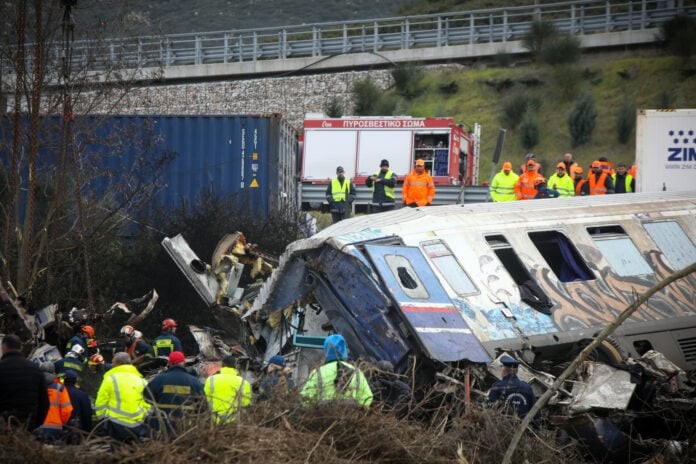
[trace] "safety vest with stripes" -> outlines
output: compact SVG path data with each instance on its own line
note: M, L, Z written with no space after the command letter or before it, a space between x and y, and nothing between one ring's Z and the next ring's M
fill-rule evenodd
M503 171L499 171L494 177L491 183L490 192L491 199L495 202L499 202L514 201L518 199L515 193L515 185L520 177L513 172L507 174Z
M61 429L69 420L73 410L71 403L69 394L66 387L56 378L47 388L47 392L49 400L49 408L45 419L40 428L47 429Z
M394 187L389 186L385 184L383 184L385 196L388 198L394 199L395 198L394 193ZM385 173L384 179L390 179L393 177L393 173L390 169ZM372 191L374 197L375 185L376 185L373 181L372 187ZM381 172L382 171L378 171L375 175L375 176L379 177Z
M561 177L555 173L547 180L547 186L558 191L560 197L570 197L575 195L575 187L573 181L569 175L565 174Z
M115 367L106 372L98 392L95 404L95 415L102 419L107 419L124 426L132 428L142 424L150 408L143 396L143 391L146 387L147 383L135 366L128 364L123 364Z
M602 172L598 178L595 173L591 173L588 175L589 187L589 195L602 195L607 193L606 183L606 179L608 175L607 172Z
M348 195L350 191L350 179L344 178L343 184L341 185L337 177L334 177L331 183L331 191L333 200L336 202L346 201Z
M242 407L248 406L251 402L252 395L250 383L238 374L237 370L231 367L222 367L220 372L207 378L204 387L206 398L213 416L213 420L217 423L229 423L235 421L235 413Z

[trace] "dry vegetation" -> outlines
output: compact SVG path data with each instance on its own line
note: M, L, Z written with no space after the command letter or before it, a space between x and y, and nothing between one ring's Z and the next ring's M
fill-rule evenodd
M247 409L235 425L214 426L204 414L192 419L183 433L169 440L151 440L136 446L113 444L103 437L93 437L78 446L58 446L40 445L24 432L1 430L0 435L0 463L25 462L63 464L132 462L165 463L213 462L224 463L250 462L261 463L352 463L369 462L392 463L493 463L501 461L518 420L500 415L496 411L475 409L470 414L450 418L447 410L441 408L436 416L443 418L436 421L398 419L392 414L381 412L374 407L367 411L334 404L313 408L302 408L295 399L260 403ZM526 433L514 456L514 462L562 462L566 463L583 462L572 450L554 444L553 431L542 430Z

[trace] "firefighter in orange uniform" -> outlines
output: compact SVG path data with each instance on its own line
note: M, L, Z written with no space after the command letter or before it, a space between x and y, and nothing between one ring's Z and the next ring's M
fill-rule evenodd
M539 178L543 178L538 172L538 168L539 164L532 159L527 160L526 170L520 175L515 187L515 193L519 201L520 200L530 200L535 198L538 192L537 191L535 183Z
M421 159L415 160L415 168L405 178L402 190L402 196L404 205L411 207L420 207L430 205L434 199L435 193L434 181L425 169L425 162Z

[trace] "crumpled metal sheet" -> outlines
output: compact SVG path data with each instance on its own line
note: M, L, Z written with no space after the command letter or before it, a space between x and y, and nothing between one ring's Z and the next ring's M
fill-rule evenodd
M581 380L574 382L571 394L572 400L569 406L571 412L576 413L587 411L593 408L614 409L625 409L637 385L631 383L631 374L624 370L620 370L603 363L585 362Z

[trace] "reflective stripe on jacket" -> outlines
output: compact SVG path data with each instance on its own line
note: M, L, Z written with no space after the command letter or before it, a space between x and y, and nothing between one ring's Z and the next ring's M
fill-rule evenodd
M630 174L626 173L623 180L624 180L624 185L625 189L620 193L632 193L633 191L632 185L633 183L633 178ZM618 174L613 174L612 179L614 183L614 189L618 192L617 184L616 180Z
M176 351L183 351L181 343L179 339L173 333L169 332L163 332L152 341L153 350L155 357L162 356L168 356L171 352Z
M548 179L547 184L548 187L558 191L560 197L570 197L575 195L575 187L573 181L569 175L565 174L561 177L555 173Z
M338 400L349 401L354 401L359 405L366 408L370 406L373 400L373 394L366 378L361 371L345 361L332 361L311 372L301 392L301 395L305 401L310 403L315 402ZM337 387L339 377L338 366L340 362L343 373L347 375L346 383L342 389Z
M135 366L128 364L123 364L115 367L106 372L98 392L95 404L95 415L100 418L107 419L127 427L134 427L142 424L150 408L143 396L143 392L146 387L147 383Z
M338 202L342 201L346 201L348 196L350 192L350 179L346 177L341 185L337 177L334 177L331 183L331 190L333 201Z
M608 176L607 172L602 172L598 179L597 176L594 172L588 173L589 189L589 195L602 195L608 192L606 185L606 180Z
M395 197L394 192L394 186L384 182L381 182L384 190L384 195L387 199L391 199L393 201ZM385 180L390 180L393 176L393 172L389 169L382 178ZM375 203L375 188L377 184L372 180L372 187L373 203ZM376 175L374 176L381 177L381 170L374 174Z
M518 175L511 171L508 175L503 171L499 171L494 177L491 183L490 190L491 199L495 202L499 202L514 201L518 199L515 193L515 185L519 179Z
M402 195L403 203L407 205L415 203L419 206L425 206L431 204L435 195L435 191L434 182L431 176L424 170L422 174L419 175L414 168L405 179L402 189Z
M535 198L538 192L535 187L534 183L537 178L543 177L535 171L528 171L520 175L517 183L515 185L515 192L518 200L530 200Z
M227 423L234 422L236 411L242 407L248 406L251 402L252 395L250 383L240 376L235 368L228 367L223 367L220 372L207 378L204 387L206 398L213 416L213 420L217 423Z
M56 378L47 388L49 403L49 408L43 423L40 427L47 429L61 429L69 420L73 410L71 403L69 394L66 387Z

